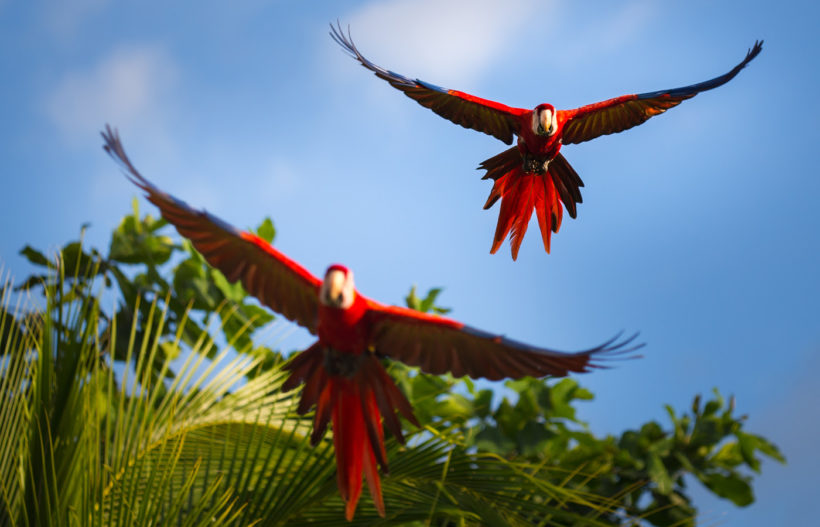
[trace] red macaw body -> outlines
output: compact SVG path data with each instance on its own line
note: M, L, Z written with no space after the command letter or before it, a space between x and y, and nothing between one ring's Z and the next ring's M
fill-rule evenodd
M508 144L517 136L517 145L481 163L478 167L487 171L483 179L494 179L494 184L484 208L488 209L500 198L501 205L491 253L497 252L507 235L511 233L511 253L515 261L534 208L537 217L545 250L549 253L551 233L559 230L562 218L562 203L571 217L576 218L578 203L582 202L580 188L585 185L560 152L562 145L582 142L631 128L699 93L721 86L736 76L762 50L762 41L757 42L742 61L726 74L707 81L685 87L646 93L626 95L571 110L556 110L551 104L541 104L530 110L512 107L455 90L445 89L417 79L412 79L383 68L365 58L341 29L331 25L331 37L365 67L420 104L454 123L491 135Z
M291 374L282 387L286 390L305 384L297 411L303 415L315 406L311 443L316 444L325 434L328 422L332 421L337 467L337 483L346 505L346 518L352 519L360 495L363 473L378 512L385 515L377 466L388 472L381 421L401 443L404 439L397 412L418 427L411 405L382 367L382 358L398 360L434 375L447 373L492 379L555 376L601 367L602 354L621 355L641 347L628 345L635 337L618 342L613 339L597 347L577 353L565 353L531 346L475 329L454 320L378 303L355 291L352 272L342 265L329 266L322 281L254 234L238 230L206 212L197 211L151 184L131 164L115 132L108 127L103 134L106 151L123 166L129 179L147 193L147 197L192 245L231 282L241 281L247 291L265 305L316 334L318 340L286 365Z

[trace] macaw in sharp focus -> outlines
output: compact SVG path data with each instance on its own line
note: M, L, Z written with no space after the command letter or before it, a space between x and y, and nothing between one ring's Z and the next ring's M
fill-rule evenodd
M418 367L424 372L496 380L505 378L561 376L602 366L603 361L615 355L622 356L642 346L632 344L634 337L618 341L618 336L597 347L577 353L564 353L532 346L475 329L454 320L378 303L355 291L352 271L341 265L331 265L321 280L254 234L240 231L206 212L196 210L154 186L134 169L121 144L117 132L106 126L104 149L123 167L129 179L147 193L147 199L158 206L163 217L192 242L195 248L231 282L240 280L247 291L265 305L316 334L319 340L285 366L291 373L283 388L288 390L305 383L297 411L303 415L316 405L311 443L315 445L325 433L328 422L332 420L339 492L346 503L346 519L351 520L360 496L363 472L378 512L385 516L377 465L388 472L381 421L400 442L404 441L397 413L418 427L411 405L383 368L381 359L385 357Z
M582 202L580 187L584 186L582 180L560 152L562 144L579 143L634 127L700 93L723 85L736 76L762 50L762 41L757 41L741 62L727 73L707 81L679 88L622 96L570 110L557 110L549 103L540 104L532 110L511 107L462 92L443 88L387 70L371 62L358 51L350 36L331 24L331 37L365 67L420 104L454 123L491 135L510 145L517 135L517 145L481 163L479 168L486 170L485 179L494 179L494 184L484 209L488 209L501 198L500 212L491 250L494 255L510 232L512 259L516 259L533 210L535 210L545 249L549 253L551 232L558 232L562 218L562 203L572 218L576 217L576 205Z

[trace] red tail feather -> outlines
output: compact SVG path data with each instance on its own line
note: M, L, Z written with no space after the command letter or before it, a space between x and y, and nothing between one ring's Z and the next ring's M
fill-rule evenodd
M551 232L557 233L561 224L564 206L566 207L571 217L575 217L577 204L583 202L580 192L583 182L572 167L560 153L551 160L546 174L538 174L525 172L522 165L522 157L517 148L513 147L483 162L479 167L487 171L483 179L494 179L494 184L483 209L488 209L501 198L501 204L498 221L490 254L497 252L506 237L510 235L512 257L515 261L534 208L535 209L545 250L550 253Z
M535 193L535 203L534 205L545 249L549 254L550 250L551 233L559 231L563 213L563 208L560 201L560 197L549 175L540 175L540 182L534 183Z
M337 468L337 483L342 498L346 503L345 515L348 520L352 519L361 492L363 460L366 453L364 452L366 439L364 423L356 387L351 385L347 379L334 377L329 380L326 390L336 392L339 396L332 410L333 436Z
M378 472L377 459L387 472L386 453L384 443L383 431L379 417L379 412L373 391L369 391L362 400L362 409L364 413L364 420L369 430L376 433L370 434L371 448L367 449L368 455L364 456L363 469L373 502L381 517L385 517L385 509L382 497L380 480ZM374 439L379 443L374 453Z
M403 438L396 414L396 409L409 420L418 425L408 401L385 372L378 359L372 355L361 356L349 355L349 360L357 366L350 377L328 373L325 357L327 353L338 353L315 346L302 353L286 367L292 371L291 376L286 382L286 386L295 386L300 380L305 383L299 409L305 411L316 403L311 443L316 444L323 436L329 420L333 425L333 435L337 468L337 482L342 499L346 502L345 513L347 519L352 520L362 489L362 474L367 481L375 507L381 516L385 515L378 466L387 474L388 469L382 424L382 413L386 416L387 427L403 444Z
M535 207L536 215L545 249L549 253L550 249L552 217L551 212L548 207L552 202L550 194L551 187L545 182L544 178L542 178L534 185L535 203Z
M360 385L352 379L333 376L326 389L338 393L332 413L333 435L337 467L337 483L342 497L346 504L345 513L347 520L352 520L362 489L362 473L367 480L372 499L380 515L385 515L378 469L376 448L381 459L385 460L384 441L380 416L373 392L369 387Z
M535 209L545 250L550 251L551 233L559 231L563 211L560 196L549 174L538 174L526 173L519 166L496 180L488 200L488 205L492 205L498 198L502 200L496 229L490 253L496 252L509 234L512 257L515 261L533 211Z
M514 187L511 189L510 196L511 207L508 213L512 220L512 226L510 236L510 246L513 260L515 260L527 229L534 207L534 188L539 182L540 176L531 174L526 174L518 178ZM505 203L502 198L501 213L502 215ZM495 236L498 237L498 231Z

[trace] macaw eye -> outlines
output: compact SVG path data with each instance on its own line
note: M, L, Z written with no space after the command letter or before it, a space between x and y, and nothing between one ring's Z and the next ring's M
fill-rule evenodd
M342 305L344 298L343 294L341 293L340 293L337 295L336 302L338 305Z
M545 134L545 130L543 126L544 125L539 124L537 128L537 134L539 135L543 135Z

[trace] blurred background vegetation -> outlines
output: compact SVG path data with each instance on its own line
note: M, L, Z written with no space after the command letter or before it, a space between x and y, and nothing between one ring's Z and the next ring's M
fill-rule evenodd
M42 271L21 281L5 280L0 305L0 508L0 525L283 525L347 525L336 486L330 433L315 450L308 445L309 421L295 414L296 392L281 393L282 364L291 355L260 344L258 336L276 317L203 260L187 241L175 239L165 220L139 215L137 201L112 234L108 251L82 245L82 238L64 245L56 258L28 245L20 252ZM668 422L650 422L616 436L597 437L576 417L575 406L595 397L573 378L508 380L502 390L447 376L429 376L398 363L388 369L408 396L424 428L410 431L406 448L388 438L390 472L383 481L387 518L379 518L368 497L362 500L353 525L627 525L690 526L699 518L686 486L698 483L740 507L754 502L752 483L763 455L784 463L778 448L763 437L744 430L744 416L735 415L733 398L725 399L717 390L705 400L695 394L690 409L667 408ZM413 287L405 300L410 308L437 313L450 311L438 305L439 288L420 296ZM273 222L266 218L255 231L269 242L276 236Z

